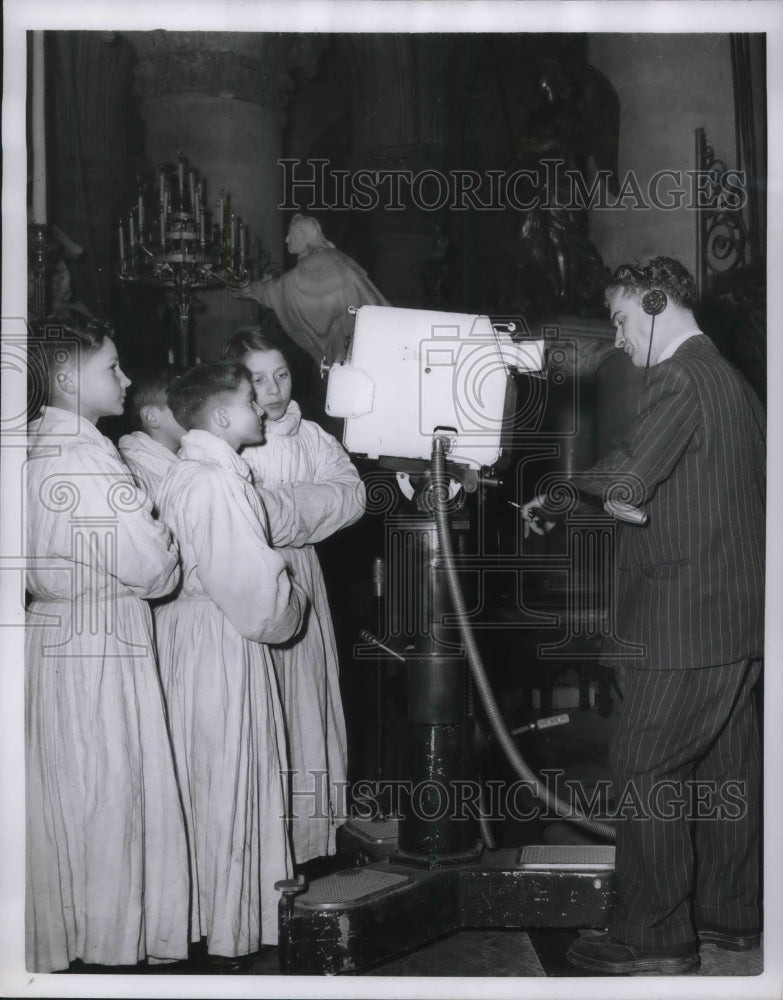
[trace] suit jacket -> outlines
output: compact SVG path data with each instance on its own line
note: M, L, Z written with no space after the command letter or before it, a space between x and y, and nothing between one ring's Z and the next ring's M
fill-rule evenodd
M637 420L622 445L576 479L581 488L596 494L610 494L645 509L650 519L645 527L619 524L615 556L615 588L612 633L603 645L605 663L650 669L690 668L722 664L763 656L765 472L765 419L761 405L749 385L704 334L698 334L683 343L672 357L649 370L647 384L640 394Z

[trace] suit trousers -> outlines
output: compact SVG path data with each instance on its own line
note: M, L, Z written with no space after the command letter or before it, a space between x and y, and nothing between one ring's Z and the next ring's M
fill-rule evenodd
M609 930L614 940L641 948L664 947L694 941L694 926L712 925L750 932L759 928L760 749L754 686L761 672L761 661L747 661L705 668L656 670L626 669L620 679L624 703L610 750L617 813L616 880L618 903L611 916Z

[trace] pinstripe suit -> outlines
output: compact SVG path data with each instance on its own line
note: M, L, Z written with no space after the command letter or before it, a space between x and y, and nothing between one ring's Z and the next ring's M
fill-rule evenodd
M616 799L629 805L626 816L633 817L637 797L645 806L657 795L661 803L687 780L714 781L725 793L727 781L745 782L739 800L740 818L699 819L690 827L688 806L679 818L636 818L617 818L617 882L619 903L610 928L614 940L639 947L662 947L694 940L693 922L749 931L757 927L759 749L753 693L763 651L764 559L764 424L761 408L751 390L705 335L699 334L684 342L671 358L650 369L647 384L640 396L637 421L622 447L576 478L583 489L602 494L609 483L623 485L626 499L649 512L647 527L620 525L616 549L615 631L622 644L610 641L604 647L605 663L623 667L624 704L611 750Z

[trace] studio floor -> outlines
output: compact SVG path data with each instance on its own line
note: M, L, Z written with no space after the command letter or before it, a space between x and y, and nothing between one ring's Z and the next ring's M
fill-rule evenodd
M578 935L575 929L531 929L527 930L465 930L425 945L358 974L370 977L586 977L599 975L575 968L566 961L566 952ZM538 768L562 768L569 779L577 779L588 792L595 782L608 778L607 751L617 712L601 716L594 705L586 710L568 707L555 708L555 712L566 712L571 720L566 725L529 734L520 741L520 748ZM764 970L763 947L757 951L738 953L722 950L713 945L702 946L699 976L758 976ZM586 843L585 835L568 823L556 821L532 831L516 823L498 821L495 825L496 838L505 846L536 842L555 844ZM265 948L255 960L248 974L259 976L279 976L279 957L277 948ZM172 973L203 973L203 968L193 967L170 969Z

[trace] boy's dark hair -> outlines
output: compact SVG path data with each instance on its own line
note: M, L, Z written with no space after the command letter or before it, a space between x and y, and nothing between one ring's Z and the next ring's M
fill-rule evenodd
M141 409L146 406L155 406L162 409L169 405L167 395L171 384L184 373L185 369L174 365L169 365L144 369L132 375L132 385L129 391L126 411L129 422L134 430L143 429L143 424L141 418Z
M604 297L607 304L609 296L619 289L623 290L626 294L639 295L654 289L659 289L666 293L667 297L677 305L686 309L694 309L697 303L697 296L695 282L688 270L677 260L665 257L655 257L644 267L632 264L624 264L617 268L608 283Z
M254 351L270 351L275 350L280 351L290 368L289 345L285 337L273 328L264 328L260 326L247 326L238 329L225 345L222 354L227 362L242 363L247 353Z
M88 319L71 314L67 321L61 316L51 315L33 326L29 331L27 356L28 374L28 414L31 418L37 415L42 407L49 402L52 382L57 372L65 367L75 366L101 348L107 338L112 339L114 330L109 323L94 318Z
M236 392L243 381L251 382L251 375L243 365L228 363L198 364L173 381L168 390L168 404L176 420L186 431L198 427L209 404L218 397Z

